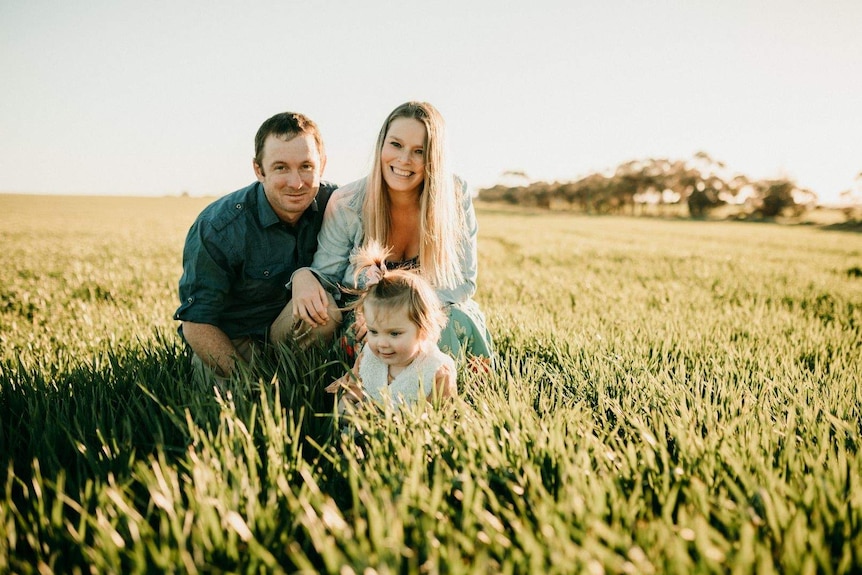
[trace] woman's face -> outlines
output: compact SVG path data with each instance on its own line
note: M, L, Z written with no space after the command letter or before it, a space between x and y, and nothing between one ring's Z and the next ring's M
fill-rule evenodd
M382 177L391 192L417 192L421 189L424 179L425 167L426 130L423 123L418 120L411 118L400 117L391 122L381 150L381 161Z

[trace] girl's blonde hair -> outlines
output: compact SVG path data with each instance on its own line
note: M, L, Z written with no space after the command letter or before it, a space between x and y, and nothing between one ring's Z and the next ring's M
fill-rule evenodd
M366 241L376 241L388 246L391 221L386 184L382 176L381 154L391 123L398 118L409 118L417 120L426 127L426 141L424 149L425 169L423 187L420 193L420 226L419 273L437 288L452 289L461 284L464 280L460 264L464 255L461 239L464 233L465 222L462 207L462 189L449 169L447 161L445 123L439 111L429 103L410 101L399 106L389 114L378 135L372 168L367 181L367 190L363 207L364 230Z
M360 276L365 276L365 289L359 292L359 297L352 306L357 313L362 313L364 306L370 303L391 310L405 306L409 318L418 328L425 340L436 343L448 319L438 296L430 283L414 271L402 269L387 270L385 264L386 258L390 252L377 241L371 241L357 251L350 259L356 267L354 282L357 286Z

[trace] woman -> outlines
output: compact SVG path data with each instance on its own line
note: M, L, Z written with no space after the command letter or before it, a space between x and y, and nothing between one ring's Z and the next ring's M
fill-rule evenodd
M492 344L482 312L472 298L476 289L477 265L477 225L474 208L465 183L447 170L444 119L432 105L424 102L406 102L389 114L378 135L372 170L368 176L337 189L327 205L317 251L311 267L298 270L292 278L293 314L277 320L273 327L273 339L296 321L303 321L314 330L322 330L343 319L326 287L340 299L342 286L362 289L364 282L362 278L354 285L356 266L353 257L365 243L375 240L388 248L391 254L387 267L414 268L433 286L447 309L449 320L438 343L440 348L457 359L476 357L492 359ZM351 335L357 341L362 341L366 331L364 324L354 323Z

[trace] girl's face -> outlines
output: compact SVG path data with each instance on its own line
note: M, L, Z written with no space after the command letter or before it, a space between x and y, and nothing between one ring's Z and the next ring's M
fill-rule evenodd
M423 341L419 327L409 319L406 306L390 309L368 302L363 307L363 312L366 320L367 332L367 343L372 351L382 362L391 367L406 367L416 358L420 351Z
M425 162L426 130L424 124L418 120L411 118L399 117L391 122L381 150L381 162L382 176L390 191L401 192L418 192L423 184L425 172Z

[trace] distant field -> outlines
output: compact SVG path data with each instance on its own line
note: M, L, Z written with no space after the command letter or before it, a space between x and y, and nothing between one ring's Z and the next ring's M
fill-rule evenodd
M7 473L0 476L0 571L192 572L471 573L857 573L862 564L862 234L817 226L580 216L480 205L480 301L499 346L499 368L489 376L460 373L460 398L451 409L366 418L355 433L339 433L321 389L342 370L337 352L302 355L285 348L274 365L275 376L242 378L221 395L191 382L186 355L174 332L183 238L194 217L213 198L116 198L0 195L0 463Z

